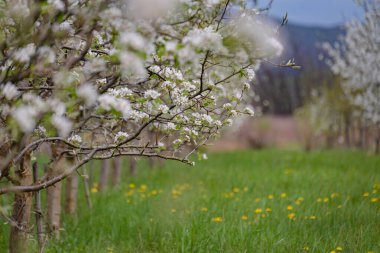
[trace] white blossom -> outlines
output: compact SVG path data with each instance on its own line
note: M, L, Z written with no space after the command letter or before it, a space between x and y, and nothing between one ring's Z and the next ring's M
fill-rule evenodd
M58 10L63 11L65 7L64 3L60 0L48 0L47 2L53 6L54 6L54 8Z
M4 95L7 100L11 100L15 98L20 95L20 93L17 88L16 86L9 82L5 84L2 89L2 94Z
M123 88L115 89L110 89L109 88L108 93L114 96L115 97L124 97L128 96L133 95L132 89L131 91L130 89L126 87L121 87Z
M244 109L244 113L245 113L251 116L254 116L254 112L252 108L247 107Z
M120 61L124 76L134 81L137 81L143 79L147 76L147 72L144 65L143 61L140 58L133 54L128 52L121 52L119 55Z
M44 59L46 63L54 63L56 59L56 57L55 53L50 47L46 46L43 46L39 48L38 51L37 50L39 56Z
M214 31L211 27L208 27L204 29L199 29L197 28L189 32L185 38L184 36L183 43L185 44L189 44L197 48L207 50L220 51L224 51L225 49L222 43L222 36L218 33Z
M72 122L64 116L60 115L54 114L51 121L52 124L58 131L59 136L64 138L68 136L70 134L72 127Z
M255 80L256 78L256 74L254 70L250 68L249 67L246 71L248 80L251 81Z
M156 19L165 15L170 11L175 7L178 1L176 0L129 0L128 3L128 14L133 17L135 18L152 19Z
M94 104L97 100L98 94L96 89L92 84L88 83L85 83L83 84L77 88L76 92L79 98L85 99L84 100L87 106L90 106Z
M125 132L119 131L115 136L114 138L114 142L117 143L121 141L122 141L126 140L129 136L129 134Z
M232 29L236 30L237 35L241 43L243 43L248 52L251 56L262 57L269 57L280 56L283 51L283 46L279 41L276 34L276 28L272 27L268 21L251 15L242 15L235 23Z
M161 72L160 71L160 67L156 65L154 65L149 68L152 72L157 73Z
M35 54L36 47L35 46L32 42L25 47L21 48L14 52L14 59L17 61L25 63L28 63L33 55Z
M125 32L121 34L120 39L120 43L132 48L132 49L139 50L143 51L147 46L147 43L144 37L138 33L134 32Z
M16 109L13 114L14 119L15 119L23 132L28 133L32 132L34 130L36 123L37 112L36 111L33 107L27 106L21 106Z
M169 111L169 107L166 105L162 105L162 104L157 107L157 108L160 112L165 113L167 113Z
M95 58L91 60L86 62L84 67L87 72L92 73L100 72L106 69L106 63L103 59L99 58Z
M161 94L155 90L150 89L150 90L145 91L144 96L146 98L156 99L161 96Z
M82 138L78 135L73 135L69 137L68 140L70 142L74 144L81 144L82 142Z

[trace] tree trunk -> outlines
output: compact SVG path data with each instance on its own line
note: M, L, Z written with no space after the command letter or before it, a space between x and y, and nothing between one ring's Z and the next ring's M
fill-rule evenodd
M135 176L137 171L137 162L135 157L130 157L129 160L129 171L131 176Z
M110 165L110 161L108 158L107 160L103 160L102 162L100 174L99 187L99 191L103 191L107 188L108 180L109 171Z
M65 207L65 211L69 214L74 214L76 211L77 207L77 203L78 183L78 176L76 172L74 172L67 178L66 183L66 192Z
M112 180L113 186L119 185L121 177L122 161L121 157L117 157L112 160L113 164L112 169L113 171L112 176Z
M11 227L10 234L10 238L9 247L10 253L24 253L29 251L28 246L28 236L30 216L31 212L32 200L32 192L20 192L15 194L15 200L13 206L13 210L12 219L14 222ZM16 172L20 185L32 185L33 181L32 169L31 162L31 158L30 154L25 154L24 158L21 161L19 170Z
M37 237L39 252L43 252L43 223L42 218L41 199L41 193L42 192L38 191L35 194L35 203L34 207L36 223ZM38 182L38 166L37 162L33 162L33 182L36 183Z
M47 188L47 221L50 231L54 236L59 237L60 222L61 206L61 196L62 182L57 182L57 183ZM65 167L65 158L61 157L53 163L49 169L48 174L48 178L53 178L61 173Z
M344 132L345 144L348 149L350 146L350 124L348 120L345 123L344 130Z
M92 208L92 204L90 196L90 176L88 174L85 166L82 166L82 174L84 175L83 178L83 182L85 193L86 201L89 208L90 209Z
M378 132L375 145L375 154L380 154L380 125L378 125L377 128L377 132Z

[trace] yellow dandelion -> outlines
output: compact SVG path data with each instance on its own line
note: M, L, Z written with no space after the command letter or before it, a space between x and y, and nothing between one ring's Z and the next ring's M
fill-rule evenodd
M311 220L316 220L318 218L314 215L313 215L308 218Z
M128 186L129 188L134 189L136 187L134 183L130 183Z
M287 210L293 210L293 207L290 205L288 205L287 208Z
M286 198L287 196L288 195L284 192L280 194L281 199L282 198Z
M244 187L243 190L245 192L246 192L250 189L248 187Z
M270 212L272 212L272 209L270 208L266 208L265 211L269 213Z
M237 187L234 187L233 190L234 193L239 193L240 191L241 190Z
M329 202L329 198L325 197L323 200L324 203L328 203Z
M370 199L370 202L374 203L378 201L378 198L376 197L374 197Z
M288 216L289 219L294 220L296 215L295 213L289 213Z
M128 196L132 196L134 193L134 191L132 190L129 191L125 194Z
M142 184L139 189L139 192L145 192L147 188L148 187L144 184Z
M174 189L171 191L171 193L173 197L176 196L180 195L181 193L178 191Z
M341 246L337 246L336 249L338 251L342 251L343 249Z
M322 198L318 198L317 201L319 203L323 202L322 201Z
M330 253L337 253L335 252L337 251L334 250L330 251Z
M241 218L241 220L245 221L248 220L248 216L247 215L243 215Z
M254 212L257 214L258 214L262 212L262 209L261 208L257 208Z
M98 192L98 188L96 187L92 187L91 190L92 193L97 193Z
M261 215L262 218L266 218L267 216L268 215L264 213L262 214Z
M303 249L305 251L309 251L310 249L308 246L304 246Z
M173 208L171 210L172 213L175 213L177 210Z
M151 195L155 196L156 194L157 196L158 192L157 190L153 190L152 192L151 190Z
M369 251L366 253L374 253L374 251Z
M260 198L256 198L255 201L256 203L261 201L261 199Z
M202 207L201 210L203 212L207 212L208 210L208 208L206 207Z
M364 192L363 195L363 197L368 197L369 195L369 193L368 192Z
M332 199L337 197L340 195L337 193L332 193L330 196Z
M269 194L267 198L269 199L273 199L274 197L274 195L270 194L270 196Z
M375 190L372 191L372 194L376 194L377 192L376 188Z
M222 217L219 216L217 217L212 218L212 221L215 222L222 222L223 221Z

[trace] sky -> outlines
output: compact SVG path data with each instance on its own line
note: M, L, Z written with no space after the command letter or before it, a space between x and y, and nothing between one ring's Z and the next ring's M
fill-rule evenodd
M274 0L272 7L269 11L269 15L280 18L283 17L286 12L288 12L289 23L301 24L311 26L321 26L328 27L341 24L354 18L359 18L363 16L363 12L360 7L355 4L353 0ZM260 0L260 5L265 4L269 0Z

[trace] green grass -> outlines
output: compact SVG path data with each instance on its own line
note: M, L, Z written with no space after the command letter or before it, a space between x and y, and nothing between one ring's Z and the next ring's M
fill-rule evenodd
M341 246L343 252L380 252L380 199L380 157L372 156L357 152L339 151L328 151L308 153L293 151L263 150L216 154L210 155L208 160L200 162L194 167L168 162L163 169L150 169L142 162L137 178L133 178L123 175L123 184L104 193L92 193L93 209L89 210L81 193L77 217L65 217L60 239L49 243L46 252L235 252L329 252ZM0 234L0 247L6 246L6 236ZM223 220L219 223L212 220L218 216ZM366 192L370 193L368 197L362 195ZM0 232L6 232L6 228L2 228Z

